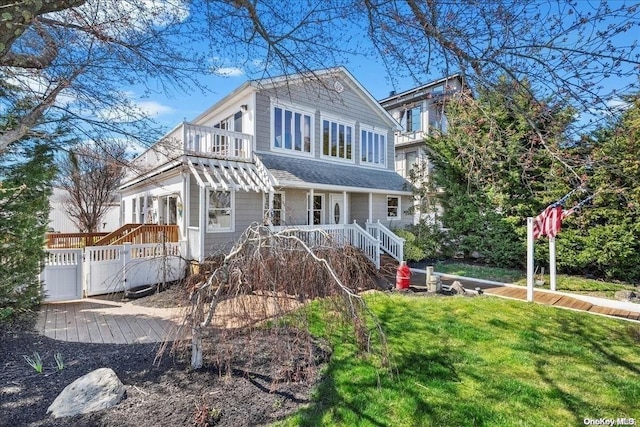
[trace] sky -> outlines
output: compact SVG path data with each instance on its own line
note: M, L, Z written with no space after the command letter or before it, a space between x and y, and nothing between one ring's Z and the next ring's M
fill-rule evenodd
M183 120L191 120L249 79L251 79L232 64L228 67L221 69L219 75L204 76L201 80L212 91L204 94L195 89L189 94L175 92L171 95L157 94L144 99L137 98L135 89L130 91L130 96L144 110L151 114L156 120L160 124L168 130L179 124ZM386 98L392 90L401 91L408 90L419 84L409 78L396 80L393 85L387 74L384 64L369 57L357 56L350 56L345 66L360 83L376 99ZM628 32L618 43L628 45L638 41L638 32ZM626 84L616 78L612 78L604 84L609 88L621 87ZM418 83L422 84L445 77L444 75L430 75L426 80ZM588 2L579 0L579 5L586 7ZM364 29L355 29L356 32ZM364 37L354 33L358 37ZM333 66L342 64L330 64Z

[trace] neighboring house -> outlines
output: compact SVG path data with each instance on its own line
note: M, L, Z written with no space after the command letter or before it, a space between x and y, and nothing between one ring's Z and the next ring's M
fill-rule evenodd
M463 87L462 75L457 74L399 93L392 92L389 97L378 101L401 126L401 130L395 134L395 171L408 180L410 176L410 172L415 165L420 165L424 174L420 178L422 182L427 182L432 168L426 152L425 137L446 133L448 124L444 111L444 102L450 96L461 91ZM416 222L421 216L418 211L415 218Z
M58 187L53 187L52 193L49 199L50 208L49 219L49 230L53 232L68 233L78 233L80 230L69 216L64 205L65 200L68 198L68 191ZM96 231L101 232L109 232L117 229L120 225L120 204L116 202L110 205L109 209L101 221L101 227Z
M410 184L394 171L394 135L399 125L345 68L340 67L306 74L246 82L192 121L179 124L160 141L136 158L121 188L124 223L177 224L184 239L188 241L190 258L200 259L221 246L238 239L243 231L254 222L262 222L276 226L325 225L332 224L345 226L356 222L364 228L366 221L379 222L388 227L400 227L414 221L405 211L412 203Z

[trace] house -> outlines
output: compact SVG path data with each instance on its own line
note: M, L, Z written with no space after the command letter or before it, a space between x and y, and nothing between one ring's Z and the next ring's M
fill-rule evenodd
M386 98L379 101L380 105L402 126L395 136L395 171L406 179L410 179L410 171L417 165L423 166L421 170L425 175L420 176L421 182L427 182L429 178L428 173L433 170L426 152L425 137L446 133L448 124L444 111L444 103L451 96L463 90L463 80L461 74L456 74L422 85L400 93L393 92ZM421 214L417 211L415 221L419 220Z
M122 209L126 223L178 224L182 238L188 242L188 257L199 260L237 238L253 222L263 222L273 227L329 227L355 230L362 240L403 243L389 230L412 223L412 216L404 213L413 201L410 184L394 170L394 133L398 131L398 124L344 67L340 67L304 74L246 82L190 122L183 122L134 160L121 188Z
M69 216L65 207L65 202L69 197L69 193L65 190L59 187L53 187L52 193L49 199L50 210L49 217L49 228L52 232L71 233L79 233L80 229ZM118 228L120 223L120 205L117 201L110 204L108 209L101 222L101 226L98 232L109 232Z

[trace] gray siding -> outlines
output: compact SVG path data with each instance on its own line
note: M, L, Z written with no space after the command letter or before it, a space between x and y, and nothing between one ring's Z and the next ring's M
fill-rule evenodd
M198 227L199 225L199 208L200 204L199 199L199 186L192 174L189 174L189 214L187 226Z
M351 222L355 219L359 225L364 226L365 223L369 216L369 195L366 193L356 193L351 195Z
M271 146L271 138L270 134L271 130L271 107L269 95L264 93L258 92L256 95L256 113L255 124L256 128L255 132L256 150L259 151L269 151Z
M320 158L321 148L321 114L324 113L356 124L354 131L354 156L356 164L360 164L360 141L361 125L368 127L374 127L377 131L386 129L387 145L386 157L388 170L395 170L394 161L394 134L389 125L372 106L363 99L358 88L345 76L340 76L339 80L344 88L341 94L332 89L335 81L334 77L324 77L325 85L312 81L292 83L281 87L269 89L263 89L256 94L256 150L261 151L271 151L271 107L270 100L288 105L297 106L314 112L314 158Z
M217 251L223 248L228 250L233 243L237 241L245 230L254 222L262 222L262 193L239 191L235 193L235 226L233 232L217 232L213 233L204 231L205 253L209 254Z
M307 202L307 192L303 190L288 190L284 192L285 200L285 225L303 225L308 223Z

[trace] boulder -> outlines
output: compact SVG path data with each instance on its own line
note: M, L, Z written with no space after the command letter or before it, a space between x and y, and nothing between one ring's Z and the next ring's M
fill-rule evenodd
M56 418L66 417L93 412L111 407L117 404L123 399L125 392L124 386L112 369L106 368L100 368L89 373L77 379L66 387L56 398L46 411Z
M638 295L633 291L625 290L621 290L623 291L619 291L615 292L615 297L617 300L624 301L629 301L634 302L638 299Z

